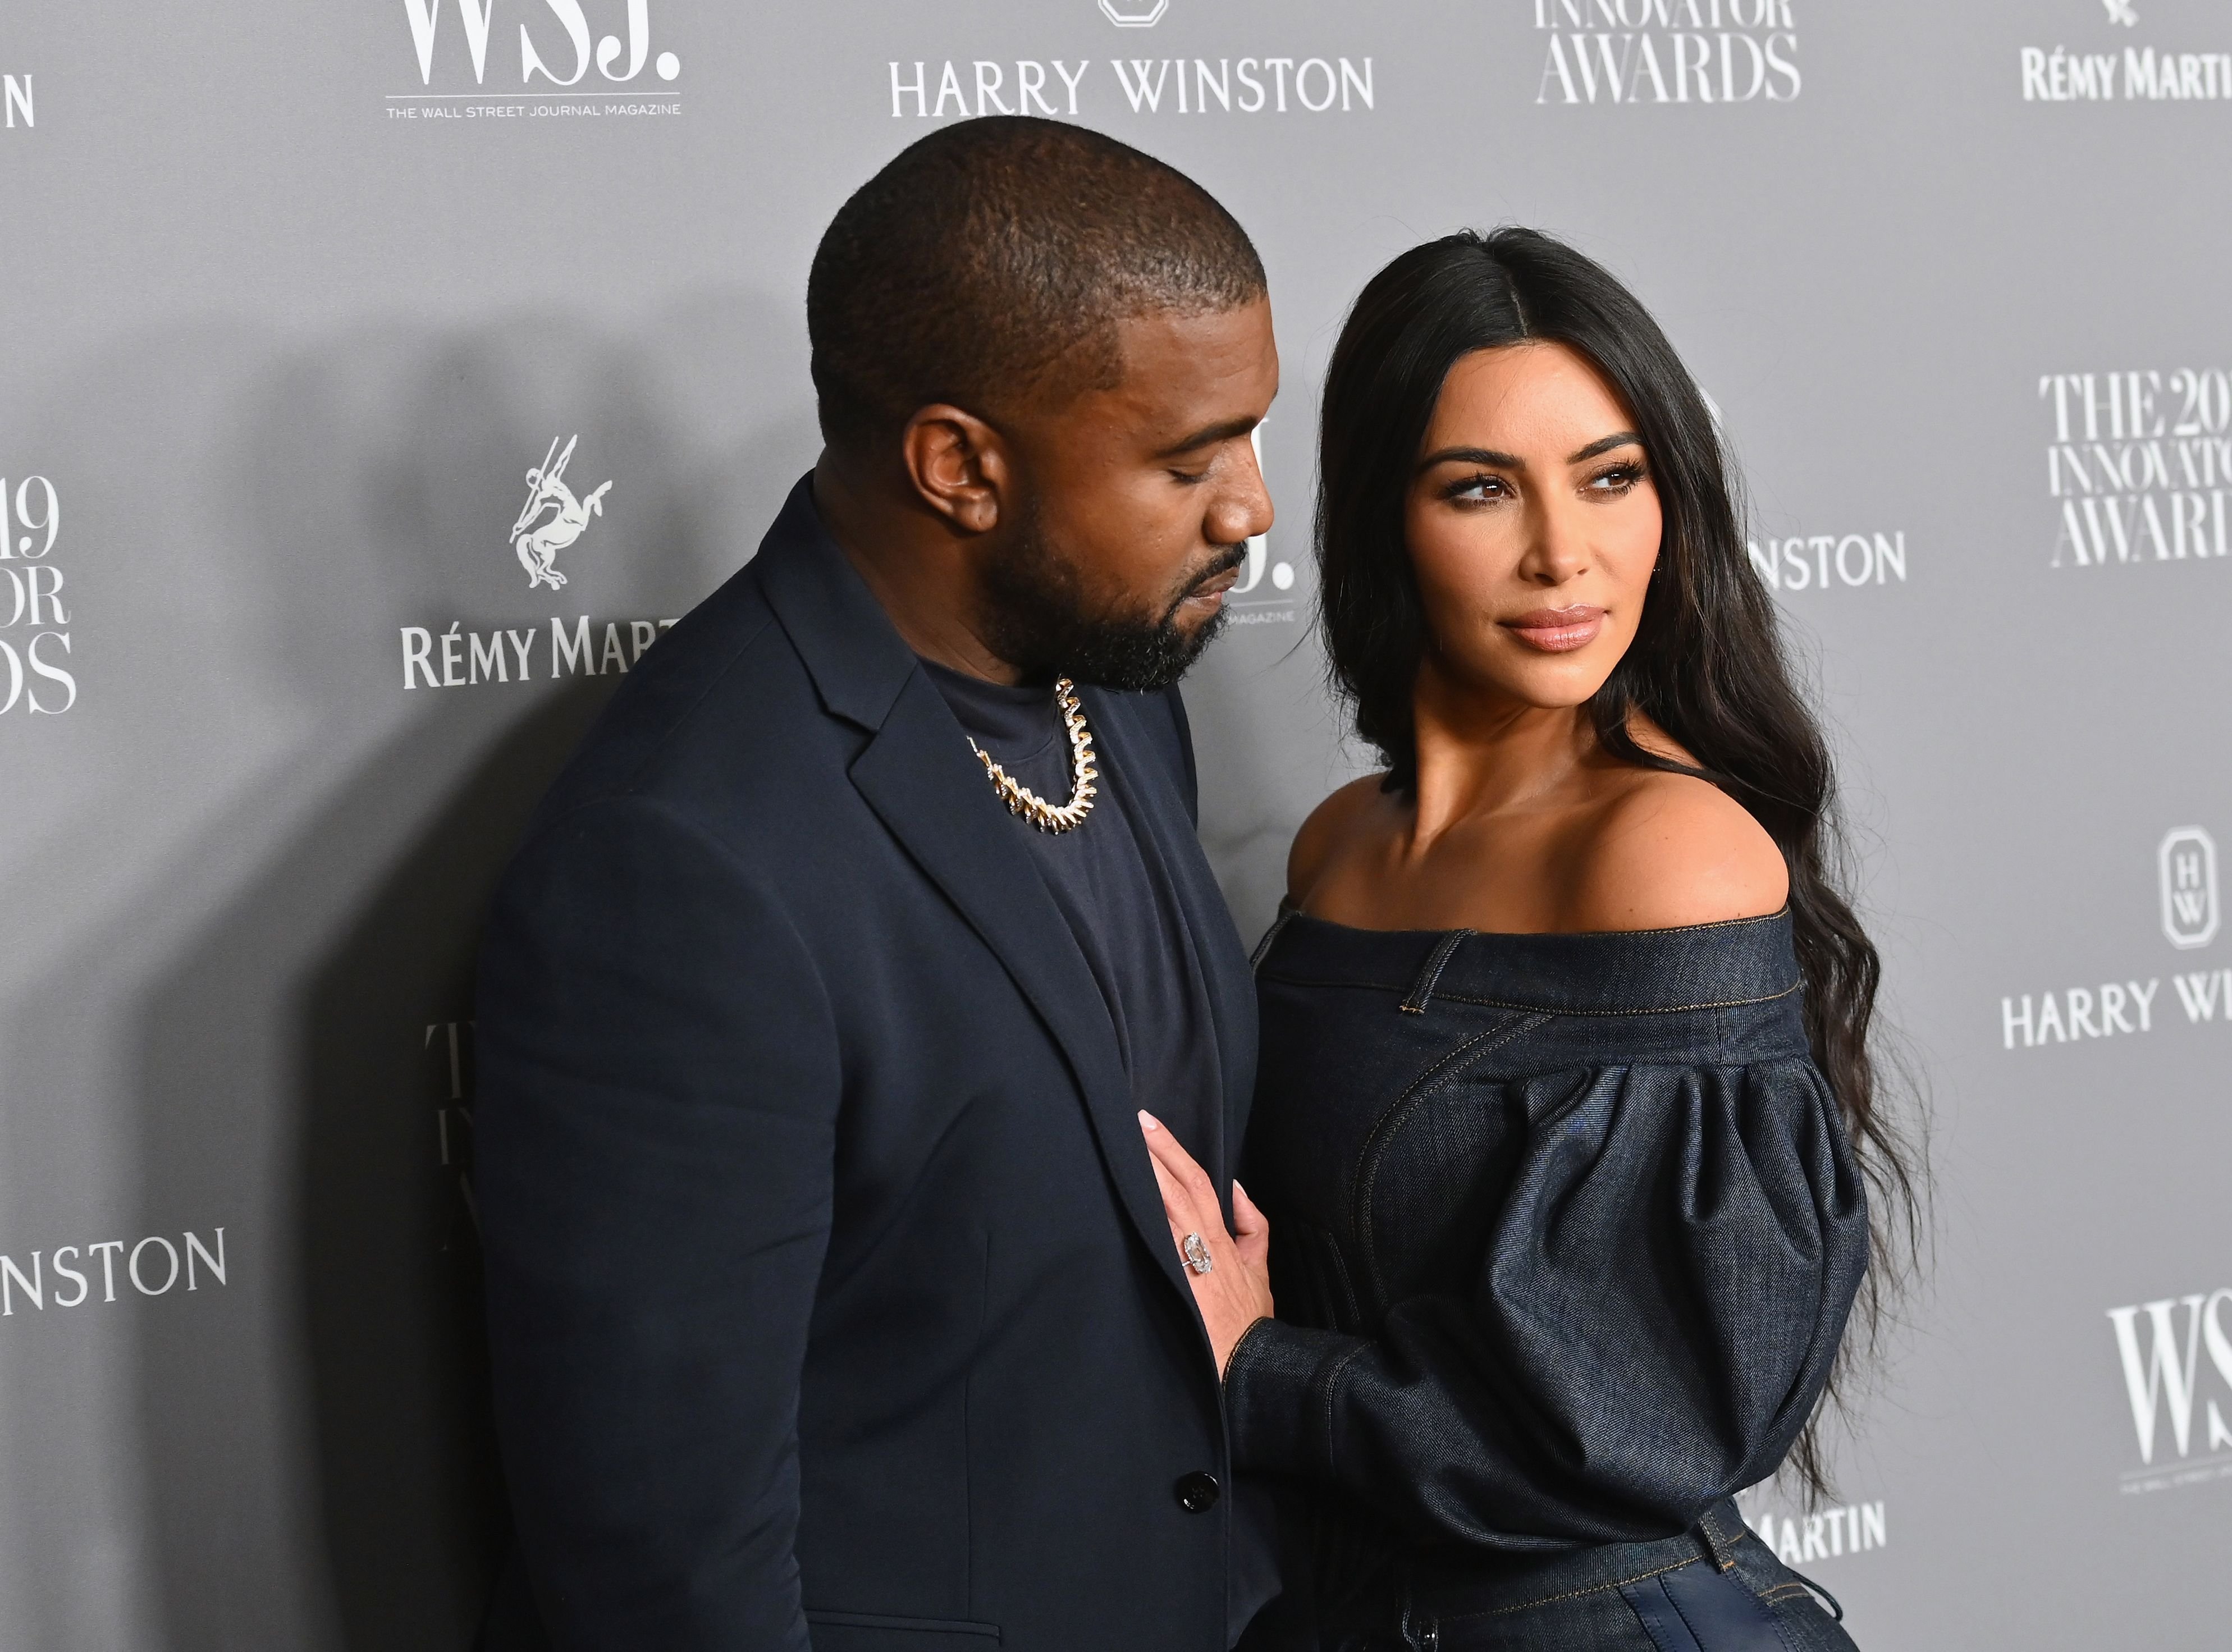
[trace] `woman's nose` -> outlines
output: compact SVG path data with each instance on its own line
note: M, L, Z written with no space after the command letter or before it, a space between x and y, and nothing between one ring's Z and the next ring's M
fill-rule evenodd
M1531 537L1519 570L1523 578L1547 587L1563 585L1586 569L1590 557L1582 526L1554 505L1533 512L1528 525Z

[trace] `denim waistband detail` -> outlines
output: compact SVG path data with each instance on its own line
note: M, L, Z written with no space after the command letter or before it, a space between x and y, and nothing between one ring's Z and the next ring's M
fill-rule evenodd
M1374 988L1393 993L1406 1007L1426 998L1565 1014L1649 1014L1733 1007L1771 1001L1796 991L1801 982L1788 910L1772 916L1655 930L1551 934L1487 934L1467 931L1384 931L1359 930L1298 913L1282 918L1262 948L1258 973L1266 977L1304 984Z
M1444 1622L1511 1614L1636 1583L1698 1562L1723 1571L1733 1565L1736 1545L1752 1539L1732 1500L1710 1509L1697 1527L1663 1540L1599 1546L1544 1556L1512 1556L1433 1574L1415 1573L1408 1600L1412 1616Z

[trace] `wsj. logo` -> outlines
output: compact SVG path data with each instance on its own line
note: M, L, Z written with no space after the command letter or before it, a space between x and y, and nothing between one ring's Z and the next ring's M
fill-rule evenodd
M602 515L602 498L613 483L608 479L578 500L564 481L564 473L578 442L578 434L568 440L561 454L555 437L542 464L525 472L529 495L509 534L515 554L529 575L530 589L544 584L555 592L567 584L566 576L555 568L556 553L572 546L586 530L590 516Z
M2178 1460L2189 1460L2195 1443L2196 1407L2203 1373L2200 1356L2204 1351L2229 1398L2232 1396L2232 1339L2220 1314L2232 1297L2232 1287L2108 1310L2143 1465L2152 1467L2164 1418ZM2232 1474L2232 1461L2205 1467L2195 1463L2189 1472L2148 1474L2144 1468L2125 1474L2126 1491L2146 1491ZM2207 1431L2200 1444L2209 1455L2232 1450L2232 1435L2217 1397L2209 1397L2201 1408Z
M1255 535L1246 541L1246 558L1227 599L1226 608L1233 625L1296 623L1299 618L1295 599L1288 594L1295 582L1295 571L1291 562L1269 560L1267 535ZM1250 436L1259 468L1262 465L1262 425L1259 424ZM1276 596L1253 596L1267 577Z
M2197 826L2175 829L2164 838L2158 854L2162 928L2172 945L2183 950L2206 946L2218 931L2220 915L2216 852L2211 835Z
M20 113L22 124L27 130L35 126L32 75L0 75L0 108L4 108L4 123L7 129L16 129Z
M635 81L649 60L659 79L671 83L678 78L681 66L676 53L666 49L652 60L649 0L626 0L626 40L609 33L592 42L592 30L582 0L542 0L542 5L563 33L571 52L571 64L553 47L553 58L547 61L523 21L518 28L520 85L531 90L538 75L555 91L579 86L594 61L603 81L619 84ZM476 87L484 84L490 42L498 0L456 0L456 9ZM444 0L403 0L423 84L431 87ZM616 68L625 56L626 68Z
M1166 14L1170 0L1130 0L1129 3L1119 3L1117 0L1099 0L1099 9L1110 22L1120 28L1145 28L1153 26Z

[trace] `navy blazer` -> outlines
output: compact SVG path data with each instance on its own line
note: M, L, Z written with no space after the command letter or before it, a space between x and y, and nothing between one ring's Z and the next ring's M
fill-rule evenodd
M497 1422L527 1586L500 1590L487 1643L535 1644L624 1652L1222 1652L1273 1584L1226 1488L1231 1484L1217 1367L1171 1241L1111 1020L1083 956L956 720L814 512L808 480L795 489L753 562L648 651L542 807L498 894L480 964L477 1161ZM1174 876L1206 973L1230 1143L1243 1140L1256 1058L1253 994L1240 943L1195 838L1191 748L1178 698L1083 691L1108 783L1129 788Z

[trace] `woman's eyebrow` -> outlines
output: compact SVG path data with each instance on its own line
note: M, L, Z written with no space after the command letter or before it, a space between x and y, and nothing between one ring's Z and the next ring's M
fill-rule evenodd
M1437 450L1422 460L1418 467L1421 472L1442 463L1458 462L1508 469L1524 469L1523 462L1515 456L1497 450L1474 447L1450 447Z
M1578 464L1605 453L1626 445L1643 445L1642 439L1636 432L1623 431L1606 436L1570 455L1567 463Z

